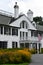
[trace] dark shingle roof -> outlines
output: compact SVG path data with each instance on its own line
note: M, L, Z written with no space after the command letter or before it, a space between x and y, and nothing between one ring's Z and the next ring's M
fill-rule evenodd
M17 18L12 17L9 24L10 24L16 20L23 16L24 14L23 15L19 15L19 17Z
M36 25L37 30L39 31L43 31L43 26L41 25Z

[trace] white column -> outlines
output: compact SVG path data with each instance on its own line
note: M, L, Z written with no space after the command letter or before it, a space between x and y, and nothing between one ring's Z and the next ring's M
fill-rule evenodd
M17 42L17 47L20 48L20 44L21 43Z
M10 41L12 40L8 41L7 46L7 48L12 48L12 41Z
M11 28L11 36L12 34L12 26Z
M32 48L32 44L34 43L31 43L31 50Z
M37 43L37 53L39 53L39 43Z
M4 25L3 27L3 36L4 34Z

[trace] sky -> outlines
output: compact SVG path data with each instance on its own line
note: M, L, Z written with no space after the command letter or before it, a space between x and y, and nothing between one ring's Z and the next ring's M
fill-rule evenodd
M19 6L19 12L23 12L25 15L29 9L32 11L33 11L33 17L39 16L43 17L43 0L0 0L0 10L3 10L9 12L14 13L14 6L16 1Z

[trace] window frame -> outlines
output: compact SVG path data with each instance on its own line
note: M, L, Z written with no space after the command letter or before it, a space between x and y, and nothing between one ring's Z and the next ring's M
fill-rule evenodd
M28 24L24 19L20 24L20 28L23 28L28 29ZM25 26L25 24L26 24L26 25Z

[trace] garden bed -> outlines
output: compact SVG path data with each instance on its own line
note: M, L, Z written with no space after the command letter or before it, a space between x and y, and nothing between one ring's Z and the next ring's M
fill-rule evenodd
M0 49L0 65L2 64L6 65L4 64L11 64L9 65L14 64L18 64L19 65L21 62L21 64L27 62L25 63L30 63L31 59L31 53L27 50L29 49Z

